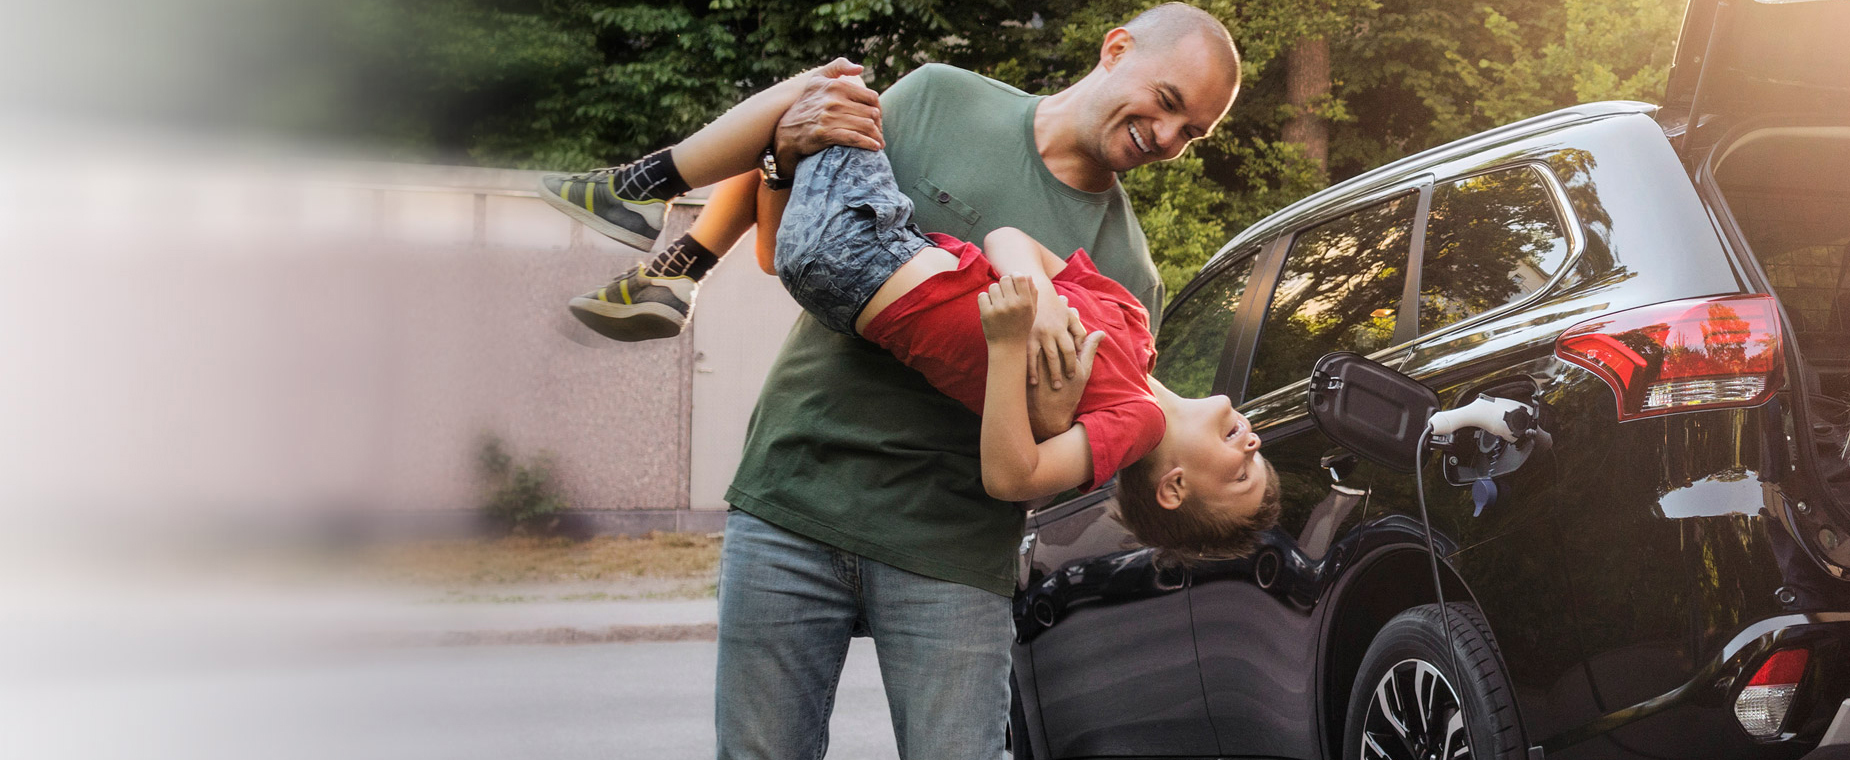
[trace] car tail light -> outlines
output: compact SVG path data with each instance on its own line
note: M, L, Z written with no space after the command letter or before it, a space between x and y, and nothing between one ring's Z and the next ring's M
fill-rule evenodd
M1618 419L1623 421L1701 408L1749 407L1766 402L1781 388L1784 364L1777 306L1771 295L1748 295L1675 301L1612 313L1571 327L1556 341L1556 356L1594 372L1611 387L1618 401Z
M1790 649L1776 652L1764 662L1735 700L1734 711L1736 718L1748 733L1757 738L1770 738L1778 734L1804 674L1809 657L1808 649Z

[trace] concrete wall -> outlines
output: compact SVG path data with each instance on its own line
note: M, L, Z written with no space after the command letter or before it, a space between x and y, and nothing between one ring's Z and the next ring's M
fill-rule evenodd
M54 165L27 162L0 176L0 352L11 358L0 371L0 411L14 432L0 439L0 499L46 511L106 515L396 513L466 515L479 501L473 462L482 434L500 435L522 460L548 452L567 497L602 530L716 529L752 400L797 310L773 279L757 271L748 251L720 268L703 290L694 333L670 340L624 345L598 337L572 319L563 306L645 255L585 230L533 194L537 173L433 166L283 162ZM698 205L675 211L670 232L688 225Z

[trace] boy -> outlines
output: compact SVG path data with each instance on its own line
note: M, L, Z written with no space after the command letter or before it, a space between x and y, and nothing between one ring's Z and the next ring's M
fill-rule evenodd
M1022 501L1101 484L1122 468L1138 487L1119 489L1124 523L1147 544L1187 557L1242 554L1277 516L1277 481L1244 417L1223 397L1183 400L1146 375L1154 358L1146 312L1127 291L1098 273L1082 250L1064 262L1027 235L1005 227L985 237L983 249L945 235L925 235L910 224L911 202L897 189L884 153L836 146L801 162L777 238L775 269L794 298L828 328L872 341L924 375L933 386L982 415L981 464L984 489L998 500ZM788 81L749 99L675 147L618 168L542 179L542 197L588 224L625 242L650 243L661 203L695 185L707 184L747 171L796 94ZM572 301L574 314L611 338L638 340L677 334L684 323L698 278L718 260L695 236L683 237L648 267L633 268L607 286ZM1073 315L1101 330L1086 337L1100 353L1070 429L1037 443L1029 428L1026 403L1031 341L1055 378L1060 366L1073 366Z

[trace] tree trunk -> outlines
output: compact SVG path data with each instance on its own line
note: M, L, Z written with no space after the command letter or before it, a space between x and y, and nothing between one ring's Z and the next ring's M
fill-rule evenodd
M1310 110L1313 105L1321 104L1332 91L1328 39L1320 37L1302 39L1288 51L1286 62L1286 101L1294 110L1294 115L1283 127L1282 136L1285 141L1301 144L1323 173L1328 174L1328 120Z

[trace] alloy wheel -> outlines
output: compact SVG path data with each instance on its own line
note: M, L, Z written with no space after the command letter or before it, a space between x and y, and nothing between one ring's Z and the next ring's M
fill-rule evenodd
M1417 658L1399 662L1382 677L1373 690L1361 735L1361 757L1370 760L1460 760L1471 757L1464 712L1457 694L1441 672L1432 664Z

